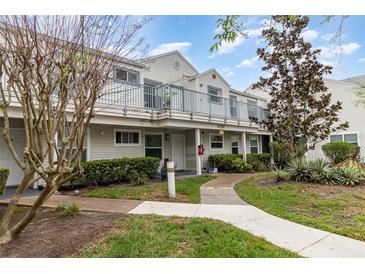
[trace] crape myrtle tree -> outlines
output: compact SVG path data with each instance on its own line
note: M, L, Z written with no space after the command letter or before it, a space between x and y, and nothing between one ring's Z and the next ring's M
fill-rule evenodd
M303 30L308 26L309 18L305 16L273 16L270 26L262 30L262 36L267 44L267 48L257 48L257 56L265 63L261 71L269 72L267 77L260 77L260 81L253 85L254 88L267 90L271 97L267 105L270 112L267 120L261 122L273 135L276 139L286 144L290 155L294 157L298 154L297 148L307 150L326 138L333 132L348 127L347 123L339 123L338 113L341 108L341 102L332 102L330 93L323 80L323 76L331 73L333 67L322 64L317 59L321 49L313 49L311 44L305 41L302 35Z
M139 31L151 18L147 17L109 16L0 16L0 75L2 80L0 84L0 110L3 122L2 136L13 158L24 174L14 195L2 215L0 222L0 244L8 242L19 234L34 217L46 200L63 184L79 175L81 171L80 164L84 141L91 120L97 110L96 100L103 95L102 90L112 76L112 70L116 63L144 49L144 40L139 35ZM16 152L10 131L12 121L8 116L15 104L19 107L24 123L25 137L24 158ZM13 216L21 195L24 191L38 180L42 180L46 185L24 216L19 220L13 220Z
M313 49L311 44L305 41L302 36L302 32L308 26L309 18L305 16L272 16L262 28L262 37L266 44L266 48L258 48L257 55L264 63L262 70L269 76L261 77L259 81L252 86L256 89L265 90L270 94L271 98L267 106L270 111L267 120L258 122L272 132L275 139L285 144L290 155L294 157L311 148L318 142L328 137L331 132L348 127L347 123L340 123L337 115L341 107L341 102L331 102L331 95L324 83L323 76L331 73L333 67L324 65L318 61L319 49ZM223 31L219 36L215 36L216 42L209 50L216 50L223 41L232 42L233 33L238 33L233 26L237 26L237 16L216 22ZM222 24L229 27L222 28ZM225 37L231 37L230 41ZM224 22L230 20L229 24Z

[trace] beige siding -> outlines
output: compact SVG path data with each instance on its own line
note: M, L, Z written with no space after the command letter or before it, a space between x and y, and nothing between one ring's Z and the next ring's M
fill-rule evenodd
M326 80L325 83L332 95L333 102L338 101L342 102L342 109L339 113L339 117L341 122L349 121L349 128L342 132L355 133L359 133L359 141L361 148L361 157L363 162L365 162L365 128L364 124L365 114L365 108L362 106L357 106L356 102L358 99L357 93L359 86L356 84L340 81L330 80ZM330 139L326 139L315 146L315 150L308 153L308 158L313 159L321 158L325 157L321 148L323 144L327 143Z
M124 157L137 157L144 156L144 128L138 128L138 130L141 130L141 144L138 146L114 146L114 129L128 129L122 127L107 125L91 125L90 130L90 150L89 154L90 156L90 160L104 159L108 159ZM136 127L131 129L136 130Z
M144 77L153 80L165 83L171 83L177 85L184 86L182 81L183 75L191 76L197 74L179 55L175 53L151 60L147 65L149 67L144 73ZM175 69L174 64L175 62L179 62L179 69Z

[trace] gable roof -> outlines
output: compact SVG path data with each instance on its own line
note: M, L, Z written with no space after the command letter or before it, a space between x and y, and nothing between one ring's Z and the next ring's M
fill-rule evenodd
M229 87L231 86L218 71L214 68L210 69L201 73L197 73L197 74L189 78L189 80L193 80L197 78L205 75L209 73L213 72L219 76L227 85Z
M173 50L175 51L172 51L156 55L151 56L147 58L144 59L147 60L151 60L165 57L167 56L176 54L177 55L182 59L183 59L186 64L196 73L198 74L199 73L195 67L177 50Z
M344 79L342 81L350 82L355 83L362 85L364 85L365 87L365 74L363 75L361 75L357 76Z

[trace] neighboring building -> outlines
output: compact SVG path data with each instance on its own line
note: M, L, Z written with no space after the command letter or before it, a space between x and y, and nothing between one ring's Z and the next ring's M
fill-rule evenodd
M202 167L207 167L207 159L210 154L224 153L259 153L269 151L270 133L261 128L256 124L250 121L250 117L254 117L260 120L265 118L266 100L257 96L240 92L232 89L227 81L214 69L199 73L187 59L178 50L152 57L146 65L134 62L121 62L115 67L113 80L105 89L105 94L97 103L98 111L91 123L85 146L83 160L107 159L124 157L149 156L157 156L162 160L167 158L175 162L177 170L194 170L200 175ZM11 104L10 112L11 118L11 134L17 151L21 155L25 144L24 129L19 105L16 101ZM7 167L11 169L8 185L16 185L20 180L22 173L15 163L1 137L0 140L0 166ZM204 155L199 157L197 148L199 144L203 144L205 149ZM0 129L3 122L0 110Z
M332 95L333 102L338 101L342 102L342 109L339 113L340 122L349 122L349 128L346 130L333 133L325 140L316 144L315 149L308 152L308 158L311 160L325 157L325 156L321 148L323 144L333 141L346 141L360 146L361 151L361 161L365 163L365 106L355 104L359 99L357 94L360 88L365 85L365 75L354 77L342 80L325 79L325 83ZM253 90L251 85L244 93L253 94L263 97L268 101L271 97L264 91Z

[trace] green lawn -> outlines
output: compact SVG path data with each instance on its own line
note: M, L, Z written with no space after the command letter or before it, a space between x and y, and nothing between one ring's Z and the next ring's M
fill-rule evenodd
M176 192L177 196L176 199L169 199L167 192L167 182L152 183L140 186L126 186L104 187L91 190L87 192L83 193L83 196L89 197L106 198L112 198L119 199L117 198L140 200L175 201L179 202L196 203L200 203L200 186L204 183L216 177L209 175L201 175L203 176L192 177L181 179L176 181Z
M206 257L213 258L222 257L220 258L245 257L249 258L258 257L299 257L296 254L273 245L249 233L222 222L207 219L193 218L161 217L153 215L146 215L142 216L132 216L126 217L115 222L115 228L112 233L96 243L83 248L78 255L78 257L130 258L140 257L184 257L195 258Z
M277 216L299 223L365 241L365 187L328 186L312 184L288 182L277 184L265 184L264 181L272 178L273 174L267 173L248 178L237 184L235 188L240 197L249 203Z

